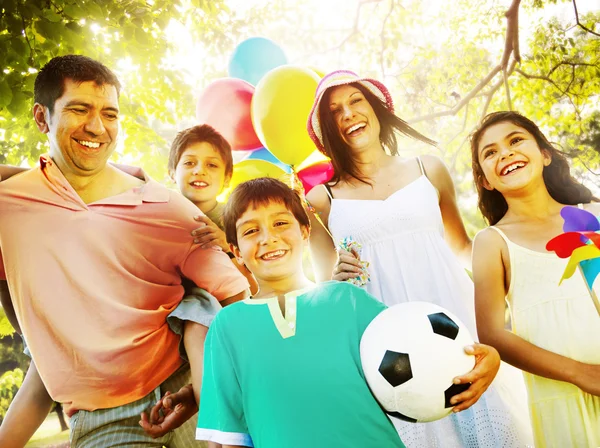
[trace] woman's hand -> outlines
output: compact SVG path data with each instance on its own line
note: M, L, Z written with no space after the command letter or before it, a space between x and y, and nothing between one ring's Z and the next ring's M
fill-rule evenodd
M343 249L337 249L338 255L338 259L333 271L332 280L343 281L359 276L362 272L363 268L359 258L355 252L349 252Z
M452 412L458 412L468 408L478 401L481 396L487 389L495 378L500 366L500 355L496 349L487 345L476 343L471 346L464 347L466 353L475 356L476 362L474 368L468 373L454 379L454 384L466 384L470 383L470 387L465 391L452 397L450 404L455 405Z
M194 238L194 243L199 245L203 248L207 248L215 246L221 247L224 252L228 252L230 249L226 241L225 233L211 220L208 217L201 215L195 217L195 220L200 222L201 226L193 231L192 230L192 235Z

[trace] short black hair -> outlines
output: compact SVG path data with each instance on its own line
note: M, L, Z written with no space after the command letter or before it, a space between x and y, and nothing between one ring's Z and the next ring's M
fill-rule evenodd
M276 202L282 203L291 212L302 227L310 230L310 220L299 193L281 181L273 178L263 177L244 182L240 184L234 189L227 202L223 215L223 221L227 242L238 248L238 242L236 228L237 222L240 218L249 208Z
M42 105L48 108L52 114L56 100L62 96L64 92L65 80L69 79L77 83L92 81L99 86L106 84L113 85L117 91L117 96L120 93L121 85L115 74L103 64L88 57L80 55L66 55L53 58L41 69L36 78L34 86L34 102Z

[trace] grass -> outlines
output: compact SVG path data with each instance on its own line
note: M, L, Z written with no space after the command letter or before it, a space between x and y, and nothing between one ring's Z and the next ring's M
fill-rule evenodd
M61 432L60 425L56 412L51 412L43 423L30 440L26 446L28 448L33 448L68 447L69 435L69 430Z

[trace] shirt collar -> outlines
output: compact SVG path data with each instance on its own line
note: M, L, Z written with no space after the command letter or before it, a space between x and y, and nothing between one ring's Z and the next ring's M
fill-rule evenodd
M148 176L141 168L127 165L111 163L111 165L120 170L139 179L144 180L145 184L127 191L118 195L106 198L87 205L124 205L134 206L142 204L143 202L154 203L162 203L169 202L170 196L169 190ZM48 154L45 154L40 157L40 167L51 182L60 186L63 191L68 188L76 194L62 173Z

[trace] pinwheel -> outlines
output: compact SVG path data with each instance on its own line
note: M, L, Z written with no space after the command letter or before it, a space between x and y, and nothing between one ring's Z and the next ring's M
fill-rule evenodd
M560 211L564 221L564 233L554 238L547 243L546 250L555 252L560 258L570 258L559 284L564 280L572 277L578 267L579 268L595 306L600 316L600 302L593 288L594 282L600 273L600 218L585 210L570 206L566 206Z

